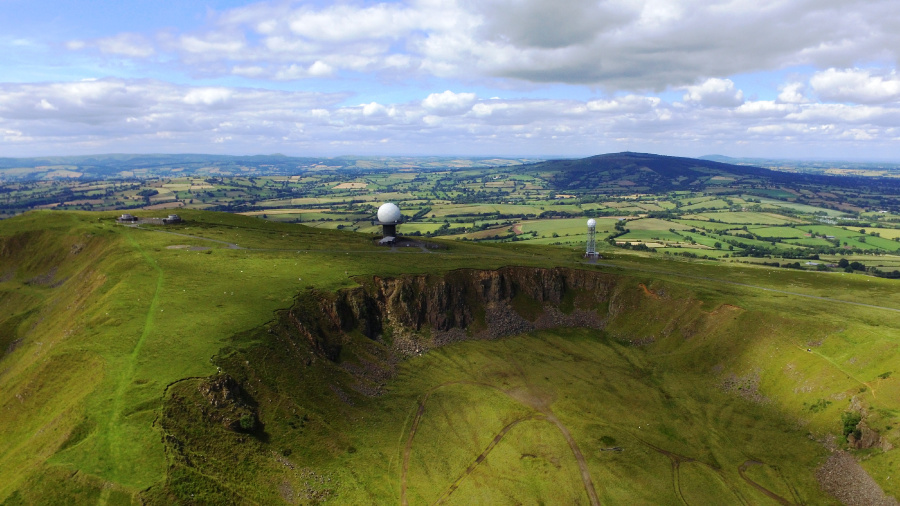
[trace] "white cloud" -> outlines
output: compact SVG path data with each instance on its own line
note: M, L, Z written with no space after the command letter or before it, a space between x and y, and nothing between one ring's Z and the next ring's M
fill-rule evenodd
M293 64L279 69L275 72L274 77L277 80L292 80L313 77L323 77L330 76L334 70L330 65L320 61L316 61L307 67ZM261 69L261 67L254 67L254 69ZM262 72L266 72L263 68ZM243 75L247 75L245 72Z
M58 110L58 108L54 106L49 102L45 99L41 99L41 101L37 104L36 108L40 110L51 111Z
M267 70L263 67L255 65L244 66L236 65L231 70L232 74L251 78L255 78L262 77L266 74Z
M185 95L184 100L185 104L209 106L226 103L231 97L233 93L231 89L220 87L209 87L205 88L200 88L192 89Z
M658 106L662 101L656 97L649 97L630 95L616 99L606 99L589 101L586 105L588 110L593 111L613 113L630 113L647 112Z
M246 55L242 55L240 52L246 48L246 44L242 37L237 37L228 33L213 32L200 36L183 36L179 38L176 44L176 48L189 54L188 60L193 61L198 56L202 59L211 58L215 59L222 58L248 59Z
M121 33L111 37L101 38L90 40L73 40L69 41L65 44L68 49L73 50L82 50L88 48L97 48L101 53L136 58L145 58L154 55L156 52L153 42L143 35L134 33Z
M783 117L787 114L797 110L797 106L793 104L785 104L772 101L752 101L745 102L735 109L736 114L740 116L761 118L766 117Z
M434 93L427 96L422 102L422 106L432 114L439 115L450 115L459 114L470 110L476 99L476 94L472 93L456 93L449 90L441 93Z
M825 71L816 73L810 80L810 84L815 93L824 100L865 104L877 104L900 101L900 78L895 71L885 74L857 68L842 70L832 68Z
M747 0L570 0L409 0L402 2L348 3L320 6L282 2L260 2L211 15L206 26L190 32L143 34L156 40L156 51L168 51L198 72L211 75L235 74L270 79L295 79L339 75L342 71L395 73L399 70L413 76L421 72L458 79L496 79L595 85L607 90L658 90L691 86L709 76L725 76L799 66L846 68L862 61L898 61L900 13L894 0L878 0L846 2L803 0L758 3ZM122 55L145 56L152 54L146 44L127 34L97 41L72 41L68 45L72 50L93 46ZM328 66L329 72L287 72L285 68L309 69L318 62ZM797 100L797 95L786 95L782 101ZM264 70L250 74L247 68Z
M143 36L136 34L129 34L120 34L110 38L98 39L95 42L96 47L103 53L114 54L125 56L142 58L150 56L154 54L155 50L152 44Z
M865 142L866 152L894 152L900 121L900 104L787 103L777 100L750 100L735 106L738 91L728 80L709 80L687 91L691 102L669 102L658 97L632 94L591 100L478 98L474 93L447 91L425 94L420 99L403 102L370 101L351 106L344 105L351 97L345 94L326 94L217 86L187 86L151 80L102 79L91 81L37 84L0 83L0 134L7 142L9 155L118 151L147 152L183 151L241 153L280 152L303 154L448 153L526 155L554 153L576 155L628 149L689 154L721 153L728 145L745 151L750 144L767 156L793 155L810 150L821 156L830 149L858 149ZM708 105L727 103L727 108Z
M699 85L684 87L687 91L683 98L687 102L697 103L703 106L714 107L735 107L743 104L743 91L735 89L733 82L729 79L711 78Z
M363 115L368 116L382 116L387 115L388 111L386 107L376 102L372 102L370 103L361 105Z
M779 87L780 92L778 96L778 101L783 103L796 104L803 103L808 101L804 94L805 87L804 83L796 82L790 82Z
M425 10L407 8L397 4L387 4L383 3L367 7L359 7L348 5L331 6L317 11L303 7L295 11L288 19L288 27L292 33L306 39L331 42L341 42L371 39L399 38L408 35L411 31L423 29L433 24L425 16Z

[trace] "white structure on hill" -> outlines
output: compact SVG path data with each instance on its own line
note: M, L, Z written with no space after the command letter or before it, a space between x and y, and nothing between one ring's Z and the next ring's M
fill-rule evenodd
M600 256L596 250L596 220L592 218L587 221L588 233L587 245L586 249L585 258L597 258Z
M383 239L379 242L384 243L392 243L396 241L397 231L397 226L402 220L402 215L398 206L393 203L388 202L381 205L377 212L377 223L383 227Z

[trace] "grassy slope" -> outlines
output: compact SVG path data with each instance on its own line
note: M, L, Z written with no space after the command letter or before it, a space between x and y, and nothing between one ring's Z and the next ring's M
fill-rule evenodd
M873 278L651 260L625 256L600 269L627 275L633 289L637 281L703 302L707 311L726 303L741 307L736 322L702 329L687 347L663 340L644 350L581 332L548 334L491 343L467 343L405 363L388 396L352 410L337 406L323 379L320 394L296 393L307 401L318 400L310 425L321 424L333 438L292 437L283 420L268 419L274 440L246 450L249 474L258 473L264 485L236 492L268 501L281 484L334 491L340 497L362 499L397 498L397 450L416 400L427 387L461 377L495 380L533 390L546 377L554 392L553 410L592 452L588 461L604 502L634 495L657 499L670 493L670 458L638 441L633 426L648 420L671 420L646 437L648 443L713 465L683 464L686 496L708 490L752 496L735 472L742 454L773 464L792 452L799 469L808 469L821 458L821 450L804 438L807 431L819 437L838 431L839 415L853 396L870 408L870 424L897 442L897 378L880 379L878 375L897 369L898 314L714 282L710 278L900 308L895 282ZM367 237L221 214L185 212L188 223L168 230L259 249L230 249L223 243L114 225L109 214L43 212L1 223L0 299L0 476L0 499L127 501L141 490L173 478L159 430L152 425L162 410L166 385L188 377L203 377L216 373L211 358L232 343L231 337L262 325L307 285L329 290L351 285L355 275L437 271L464 266L490 268L508 264L571 264L576 257L571 251L514 245L490 247L456 244L433 254L372 248ZM424 418L413 461L414 497L432 501L447 488L446 476L465 467L503 423L534 411L506 396L469 388L447 388L436 394L429 408L447 414ZM536 497L579 497L583 492L563 440L540 420L525 420L497 445L489 463L461 482L453 497L501 501ZM711 368L721 365L723 374L760 378L760 392L773 401L761 407L720 391L709 379ZM622 317L609 337L633 338L660 332L657 309L650 305L642 312ZM341 483L330 488L307 475L299 479L270 455L292 447L298 466L312 466ZM873 453L864 465L896 495L887 477L895 452ZM605 434L636 450L614 455L599 451L599 438ZM560 364L581 355L592 374L569 377ZM817 497L814 485L800 475L791 481L802 498ZM336 418L349 414L369 421L355 428ZM822 398L832 403L816 413L807 408ZM236 356L258 354L253 339ZM167 248L174 245L210 247L209 252ZM445 439L449 427L456 431L455 444ZM190 396L189 381L174 386ZM595 420L582 416L603 405ZM246 373L279 375L278 369ZM199 483L203 478L192 475L184 483ZM621 479L642 472L641 481ZM786 444L771 444L783 432Z
M374 248L367 238L224 214L182 213L189 222L176 231L226 242L247 243L264 251L232 249L221 243L115 225L114 214L40 212L3 222L4 254L0 271L7 273L1 286L3 324L15 332L15 339L4 337L4 351L16 340L15 350L3 355L0 382L0 497L8 495L36 472L84 473L134 492L162 480L166 467L159 433L147 429L158 413L165 385L185 377L210 375L216 371L210 360L229 336L269 321L275 309L289 306L294 295L307 285L331 290L352 284L349 277L376 269L387 274L407 271L406 253ZM425 256L418 267L424 271L438 268L445 261ZM207 251L167 248L185 245L213 248ZM388 256L396 258L392 263L381 262Z

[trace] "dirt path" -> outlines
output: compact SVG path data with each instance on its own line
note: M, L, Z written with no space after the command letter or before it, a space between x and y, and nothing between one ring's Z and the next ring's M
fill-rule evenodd
M568 430L555 416L551 414L546 418L550 421L555 424L568 443L578 463L581 473L582 480L592 506L599 506L600 503L584 457L580 449Z
M760 465L765 465L761 462L752 460L747 460L737 468L741 477L749 484L767 496L783 505L792 505L793 503L754 481L745 475L745 471L750 467Z
M846 371L837 364L830 358L815 351L811 348L807 348L806 351L815 355L826 361L840 372L844 374L848 377L867 387L871 393L874 399L876 399L876 392L874 387L869 383L861 380L850 373ZM799 349L803 350L802 346L796 345Z
M664 455L670 459L672 469L673 489L683 504L687 505L688 504L682 492L680 481L680 466L682 462L697 462L695 459L681 455L665 450L639 438L635 437L640 442L657 452Z
M145 343L152 330L155 316L158 310L159 296L162 289L164 278L163 272L154 259L136 242L130 233L127 237L129 242L135 247L156 274L156 283L145 318L141 333L130 353L126 358L126 363L123 374L119 377L112 404L112 411L107 428L107 434L110 454L113 462L121 462L122 442L122 436L119 432L119 423L122 416L125 392L133 382L138 359Z
M546 420L546 417L539 415L531 415L515 420L507 425L497 434L486 448L452 484L448 489L434 504L443 504L451 494L459 487L460 483L472 473L479 464L485 460L488 455L494 448L505 436L510 430L522 422L530 420Z
M420 401L416 415L413 420L412 426L404 449L401 473L401 506L408 506L407 491L407 480L410 456L411 456L412 444L422 417L424 416L425 410L425 405L433 390L429 390L425 395L421 402Z
M441 388L454 385L467 384L480 386L484 386L498 390L491 385L465 381L457 381L443 383L436 386L427 391L418 405L417 411L412 423L411 429L404 448L401 471L401 505L408 506L407 491L407 478L412 448L412 444L422 418L425 412L425 407L428 399L432 393Z
M681 489L680 478L680 465L683 463L696 463L707 467L719 475L725 485L728 486L740 501L747 503L741 496L728 482L722 474L722 471L713 467L706 463L693 458L671 452L656 446L640 438L632 436L643 444L657 452L664 455L669 458L672 464L673 480L673 485L675 492L681 500L683 504L688 504ZM753 460L748 460L738 467L739 474L747 483L767 496L781 504L788 505L795 504L789 500L766 488L745 475L745 471L750 467L757 465L765 465L764 463Z
M462 480L466 478L486 457L511 429L523 421L531 419L543 419L555 425L567 442L577 462L586 493L592 506L599 506L600 503L585 459L579 447L565 425L545 406L534 406L522 401L522 399L505 390L489 384L471 381L455 381L438 385L427 391L419 403L417 409L403 453L403 460L401 470L401 506L408 506L408 499L407 495L409 462L411 455L413 442L421 420L425 413L426 404L431 395L440 388L456 385L469 385L490 388L531 409L535 409L538 413L516 420L506 426L496 435L488 446L438 500L436 504L445 501L458 487Z

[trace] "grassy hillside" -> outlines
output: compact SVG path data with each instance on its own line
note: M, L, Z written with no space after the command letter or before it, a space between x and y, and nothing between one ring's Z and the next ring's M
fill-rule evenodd
M600 502L692 502L828 502L813 476L832 448L845 447L841 413L855 411L886 443L900 444L899 313L900 294L893 280L629 257L605 259L598 265L582 265L577 251L510 244L493 246L445 243L443 249L377 248L367 236L224 214L186 211L180 226L131 228L114 223L115 214L38 212L0 223L0 503L71 502L318 502L529 502L565 497L574 503L590 503L588 477ZM608 302L590 307L576 296L560 303L560 311L592 311L606 319L604 330L548 329L517 337L456 343L402 361L391 346L403 336L387 334L375 341L350 328L340 331L341 355L334 361L323 357L309 341L294 332L284 310L307 300L297 294L326 294L381 278L466 268L493 269L506 265L569 266L610 274L616 280ZM887 493L900 494L890 477L898 451L879 448L852 451ZM543 309L518 298L512 306L521 317L533 321ZM358 381L381 371L382 395L372 396ZM411 342L428 343L433 331L425 328Z

